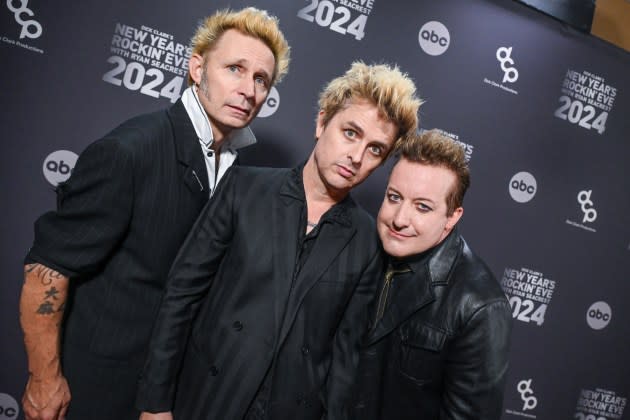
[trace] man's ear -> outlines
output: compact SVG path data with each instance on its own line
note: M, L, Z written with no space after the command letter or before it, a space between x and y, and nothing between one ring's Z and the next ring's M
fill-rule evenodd
M197 85L201 83L204 67L204 60L202 55L196 53L191 55L188 65L189 67L189 73L192 79Z
M462 216L464 211L463 207L458 207L453 211L452 215L447 218L447 222L445 226L445 229L448 235L458 222Z
M317 117L316 124L316 129L315 138L317 141L323 132L325 127L323 122L325 113L323 110L320 110Z

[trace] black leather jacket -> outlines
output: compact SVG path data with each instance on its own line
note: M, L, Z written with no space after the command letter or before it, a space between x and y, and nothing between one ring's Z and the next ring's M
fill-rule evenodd
M368 334L362 350L355 397L350 409L350 418L360 420L376 419L419 420L458 419L500 419L512 320L510 306L499 284L485 264L470 250L462 237L454 230L444 241L418 259L408 261L407 266L412 271L394 275L389 292L388 305Z

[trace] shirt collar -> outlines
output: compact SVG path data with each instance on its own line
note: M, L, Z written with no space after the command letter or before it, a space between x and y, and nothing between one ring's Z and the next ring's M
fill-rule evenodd
M182 95L182 102L189 116L194 127L200 142L207 148L210 148L214 140L212 129L206 113L203 109L201 104L193 87L192 85L186 89ZM251 129L248 126L243 128L233 130L226 139L226 144L231 150L236 150L256 143L256 139Z

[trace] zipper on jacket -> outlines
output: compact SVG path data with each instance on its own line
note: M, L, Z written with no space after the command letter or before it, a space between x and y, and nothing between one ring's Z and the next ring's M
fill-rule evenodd
M385 311L387 304L387 300L390 288L393 281L393 275L412 271L408 267L400 269L394 269L390 264L385 275L383 286L380 295L378 303L376 316L373 328L375 328L378 322L382 317Z

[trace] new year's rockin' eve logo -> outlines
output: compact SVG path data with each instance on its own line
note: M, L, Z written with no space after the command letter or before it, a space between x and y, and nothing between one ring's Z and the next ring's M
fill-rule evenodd
M43 30L41 25L36 19L28 19L28 17L34 17L34 13L28 6L28 0L7 0L6 3L8 9L12 12L17 23L22 27L20 35L20 39L27 37L33 39L39 38L41 35Z

